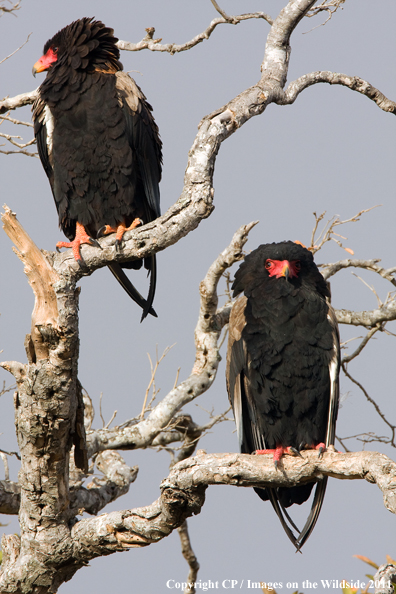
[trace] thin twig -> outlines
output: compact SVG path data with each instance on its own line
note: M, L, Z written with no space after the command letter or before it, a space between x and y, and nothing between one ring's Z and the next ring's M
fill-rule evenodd
M331 0L328 2L324 1L321 5L316 6L311 9L305 16L309 18L313 17L320 13L320 12L325 11L328 13L326 20L310 30L306 32L303 32L304 35L324 25L331 19L333 15L340 7L346 0ZM343 9L343 7L340 8Z
M32 33L29 33L27 38L25 42L19 47L10 54L1 60L0 59L0 64L1 64L11 57L26 45L26 44L29 40L30 37ZM4 7L0 7L0 10L2 10L6 12L11 12L12 9L8 10L3 8Z
M225 24L230 24L230 21L223 17L220 17L212 20L208 27L202 32L189 41L183 44L176 44L172 43L166 44L161 44L162 38L153 39L155 28L153 27L146 29L146 36L139 42L135 44L121 40L117 42L119 49L129 51L139 51L147 49L151 51L157 51L170 53L172 55L179 52L186 51L194 47L203 41L208 39L218 25ZM251 19L262 19L272 25L274 21L270 16L263 12L258 12L254 13L247 13L232 17L231 24L236 24L243 21Z
M322 248L325 243L331 240L335 242L344 250L353 255L354 251L349 248L345 248L339 240L334 237L335 236L345 238L335 233L334 228L341 225L352 222L359 222L361 215L362 215L381 205L377 205L366 209L362 210L351 218L344 220L340 220L339 216L337 215L328 220L318 237L315 240L315 237L319 223L323 220L326 213L325 211L318 216L315 211L313 214L315 218L315 223L311 239L311 244L309 248L314 254Z
M9 112L5 115L0 115L0 120L5 120L17 125L24 125L30 127L34 127L32 123L31 122L27 122L15 119L10 117Z
M4 138L10 142L13 145L19 148L25 148L32 145L36 143L36 138L32 139L26 143L19 143L14 140L16 138L22 140L21 136L5 134L6 133L0 133L0 137Z
M0 15L1 17L3 13L10 13L14 16L16 17L18 15L13 14L16 11L20 9L20 0L19 0L10 8L5 8L4 6L0 6ZM9 0L10 5L11 3L11 1Z
M379 324L373 328L371 328L367 334L363 339L355 351L350 355L346 355L342 360L342 364L347 364L360 354L369 341L374 335L378 331L382 330L382 325Z
M18 452L13 451L11 452L5 451L7 450L0 449L0 452L8 456L14 456L19 460L21 460L21 458Z
M146 391L143 404L142 410L140 414L140 419L143 420L146 409L146 405L148 397L149 392L152 386L155 394L155 376L158 369L159 365L169 352L175 345L176 344L166 347L163 353L158 360L158 347L156 347L156 363L154 367L149 353L147 353L150 362L151 372L151 378Z
M342 363L342 368L345 374L353 383L359 387L364 394L366 398L373 406L378 414L386 425L391 429L392 436L389 443L392 447L396 447L394 440L395 436L396 425L392 425L387 419L380 409L378 405L369 395L363 386L355 379L351 376L347 370L347 364Z
M177 387L178 383L179 376L181 368L180 366L177 370L176 376L173 388L174 390Z
M216 1L217 0L211 0L211 2L218 13L228 22L232 24L238 24L239 21L235 19L235 17L227 15L227 13L222 9L220 7Z
M36 153L32 153L23 149L15 151L13 150L9 151L5 151L0 149L0 153L3 154L7 155L14 154L20 154L32 157L38 158L38 154ZM5 145L0 145L0 146L4 146Z
M102 412L102 404L103 392L100 393L99 407L100 415L102 422L103 425L101 426L105 427L105 423L106 425Z
M344 438L340 438L340 437L336 435L336 438L344 449L344 451L348 453L348 452L352 451L348 449L343 442Z
M109 428L109 427L115 418L117 414L118 411L116 409L113 413L113 414L111 418L107 424L106 423L105 429Z
M185 520L182 525L177 528L181 543L181 551L183 556L187 562L190 568L187 580L187 585L184 591L184 594L195 594L196 590L195 588L195 584L200 566L192 548L188 530L187 520Z

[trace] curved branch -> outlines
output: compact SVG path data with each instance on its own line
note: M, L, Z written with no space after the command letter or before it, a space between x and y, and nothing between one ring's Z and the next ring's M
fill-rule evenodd
M36 90L18 95L14 97L10 98L6 98L0 101L0 114L6 113L7 111L14 110L21 107L32 104L37 97L37 88Z
M266 21L271 25L273 24L272 18L264 12L258 12L254 13L248 13L236 16L226 18L220 17L213 19L208 27L202 32L189 41L183 44L177 44L171 43L165 44L161 44L162 39L153 39L155 31L155 27L146 28L147 35L139 42L135 44L127 41L119 40L117 44L120 50L133 51L139 51L147 49L151 51L167 52L172 55L191 49L203 41L209 38L217 26L223 24L237 24L243 21L253 19L262 19Z
M353 353L344 356L341 361L341 364L347 364L359 355L370 340L377 332L382 330L381 324L377 326L372 328L371 328L367 334L360 343Z
M32 315L31 338L33 343L36 360L45 359L48 355L48 345L43 339L43 332L45 328L54 330L58 329L58 307L53 285L61 279L51 266L46 258L34 243L17 219L15 214L4 204L5 213L0 216L3 223L3 228L15 245L14 251L25 266L24 270L35 295L35 305Z
M74 518L79 513L85 512L90 514L95 515L109 503L117 499L128 492L130 484L136 480L138 472L138 466L129 467L118 452L112 451L104 451L99 454L96 459L96 464L98 468L104 475L104 479L94 481L86 488L82 487L75 490L71 490L70 497L70 518Z
M367 401L371 403L382 420L391 430L391 439L387 442L391 444L389 445L395 446L394 442L396 426L391 424L387 419L385 415L381 410L376 402L370 396L363 386L354 378L350 375L347 369L347 363L342 362L342 368L345 375L349 380L359 387L365 396Z
M199 317L195 332L196 358L191 375L168 393L154 408L147 418L130 427L97 430L88 432L87 441L89 456L106 449L135 449L149 446L164 428L168 427L177 412L185 405L207 390L212 384L216 376L218 366L220 359L218 341L222 328L228 320L224 315L217 316L217 299L216 290L218 282L225 269L242 258L242 249L248 238L248 234L256 223L254 222L240 228L235 234L229 246L218 257L210 268L205 278L200 285L201 304Z
M356 259L346 259L333 263L325 264L321 266L321 272L325 279L327 280L339 271L351 267L363 268L376 273L390 282L396 287L396 280L395 276L396 269L393 268L387 269L378 266L379 259L366 260Z
M356 76L349 76L345 74L328 71L317 71L302 76L290 83L283 96L278 103L284 105L293 103L301 92L312 85L319 83L327 83L333 85L341 85L358 92L364 95L374 102L383 110L390 113L396 114L396 102L392 101L372 85L368 82Z
M96 460L96 465L103 474L105 478L90 484L88 488L82 487L70 489L70 499L69 516L73 519L76 515L84 512L95 515L109 503L117 499L128 492L130 484L135 481L138 473L138 467L136 466L131 468L125 464L124 460L118 452L110 451L106 451L99 454ZM0 480L0 514L16 515L19 513L21 488L20 484L10 481Z
M360 326L371 328L384 322L391 321L396 319L396 301L394 300L384 304L376 310L357 312L343 309L335 311L338 323Z
M329 451L320 459L315 451L303 451L301 459L288 456L282 457L282 468L277 471L274 467L271 456L252 456L240 454L207 454L201 449L194 458L189 458L175 465L166 479L161 483L161 497L151 505L143 508L105 514L97 518L79 521L72 530L76 558L84 563L97 556L132 547L142 547L159 541L183 523L187 517L199 513L204 502L205 489L210 485L231 485L241 487L260 487L277 486L290 487L327 476L347 480L364 479L371 483L376 483L382 492L385 506L391 513L396 513L396 495L395 491L396 471L396 463L383 454L374 452L340 453Z

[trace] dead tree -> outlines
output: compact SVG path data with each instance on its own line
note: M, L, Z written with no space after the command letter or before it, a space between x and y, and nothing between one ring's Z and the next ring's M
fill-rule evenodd
M374 452L344 453L329 451L319 461L314 452L305 452L302 459L284 459L284 473L276 473L271 461L238 454L208 455L201 451L192 457L200 436L207 427L199 427L183 412L183 407L210 388L216 377L222 329L226 326L232 304L218 305L217 286L221 277L231 265L243 257L243 246L254 223L240 227L230 244L213 263L200 286L201 305L195 334L196 358L190 377L178 384L147 413L114 428L91 429L90 401L84 394L78 379L78 283L83 273L69 254L42 253L35 245L7 206L2 220L22 262L35 296L31 330L25 343L28 362L7 361L1 365L13 375L18 385L14 403L21 467L18 484L7 480L0 482L0 512L19 515L21 534L4 536L2 540L3 559L0 576L0 592L41 593L54 592L91 559L133 547L143 547L157 542L179 527L194 578L198 566L193 555L189 555L185 519L201 511L207 487L213 484L241 486L289 486L324 475L345 479L363 478L378 485L383 493L385 506L396 514L394 486L396 464L385 456ZM216 156L223 142L254 116L261 115L269 104L290 105L309 86L319 83L342 85L365 96L386 112L396 113L396 105L368 82L356 76L324 71L305 74L286 86L292 33L303 17L338 6L342 1L314 6L316 0L290 0L274 20L263 12L230 17L215 4L221 15L205 31L183 46L161 43L150 28L144 39L136 44L119 41L120 49L135 51L144 49L174 53L189 49L210 36L219 24L235 23L252 18L262 19L270 25L259 81L224 105L203 118L189 155L181 196L162 217L127 234L123 254L115 253L113 236L100 239L101 250L87 246L82 249L89 275L113 260L143 258L169 247L195 229L213 210L213 178ZM142 448L157 444L165 446L176 442L183 443L177 461L161 485L161 498L146 507L109 513L77 522L76 515L83 510L94 515L127 491L136 476L136 469L127 466L117 450ZM396 302L391 296L374 311L357 312L344 310L337 311L338 322L363 326L368 334L350 358L358 355L375 333L384 330L387 322L396 319ZM363 267L375 272L395 285L395 269L382 269L376 260L363 261L350 259L323 266L326 279L345 267ZM0 115L33 102L35 91L0 101ZM103 480L89 488L82 486L92 459L103 474ZM333 238L334 220L320 240L313 236L311 248L315 251L321 242Z

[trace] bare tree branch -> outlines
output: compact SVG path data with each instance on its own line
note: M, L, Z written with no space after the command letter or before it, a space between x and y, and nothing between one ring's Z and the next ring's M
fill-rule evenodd
M363 339L357 348L353 353L349 355L345 355L342 359L341 363L345 363L344 364L348 363L359 355L372 337L379 331L383 329L381 327L379 324L377 327L371 328L367 334Z
M32 157L38 158L38 154L36 153L32 153L28 151L22 149L20 150L11 150L7 151L3 150L0 149L0 153L6 155L15 154L19 154ZM0 146L4 146L5 145L0 145Z
M30 92L23 93L11 98L7 97L0 101L0 114L3 114L7 112L33 103L37 97L37 89Z
M291 104L296 100L299 94L307 88L315 84L322 83L327 83L333 85L341 85L362 94L377 104L383 111L396 114L396 103L388 98L371 84L357 76L349 76L344 74L328 71L317 71L302 76L290 83L284 94L277 103L282 105Z
M358 386L365 396L367 401L371 403L382 420L391 430L391 439L387 442L394 447L396 447L395 441L395 437L396 425L391 424L387 419L383 412L381 410L377 403L370 396L363 386L354 378L350 374L347 369L347 364L343 362L342 367L344 373L354 384Z
M153 409L147 418L130 427L120 427L112 429L99 429L88 433L87 440L89 455L107 449L135 449L143 447L148 447L159 434L172 420L177 412L185 405L207 390L212 384L215 378L219 362L218 339L224 324L229 319L217 314L217 296L216 292L217 284L226 268L242 258L242 247L246 243L249 232L256 223L251 223L241 227L235 234L229 247L222 252L210 268L205 278L200 285L201 304L199 317L195 332L196 358L191 375L168 393Z
M131 468L127 466L119 453L114 451L104 451L99 454L96 459L96 467L104 474L104 479L95 479L87 488L81 487L79 489L71 491L70 514L70 518L74 518L78 514L84 512L95 515L109 503L117 499L128 492L130 484L136 480L138 472L137 466Z
M362 215L371 211L380 205L376 205L367 209L362 210L348 219L342 220L340 219L339 215L335 215L327 221L319 235L317 237L316 235L319 224L324 218L326 211L322 212L319 216L315 211L313 214L315 218L315 223L311 238L311 243L308 249L314 254L318 252L327 242L333 240L344 250L353 255L354 251L343 246L339 238L344 239L348 239L335 232L336 227L350 223L359 222Z
M273 21L270 16L263 12L258 12L254 13L249 13L231 17L223 16L212 20L209 26L202 32L189 41L183 44L177 44L171 43L165 44L161 44L162 38L154 39L155 27L146 28L146 36L139 42L135 44L127 41L119 40L117 44L120 50L133 51L139 51L147 49L151 51L167 52L173 55L191 49L203 41L209 38L217 26L223 24L237 24L243 21L253 19L263 19L272 25Z
M321 265L322 268L321 273L327 281L332 276L342 269L353 267L366 269L376 273L390 282L396 287L396 280L395 278L396 268L385 269L377 265L380 259L365 260L355 259L347 259L333 263Z
M60 279L45 257L28 235L18 221L15 214L8 207L4 205L5 213L1 216L4 230L16 246L15 252L18 257L25 265L25 272L35 295L35 305L32 317L32 324L31 333L36 359L45 359L48 355L48 349L44 344L42 333L45 327L57 329L58 308L53 285Z
M14 15L12 16L18 16L12 13L20 9L20 0L19 0L13 4L10 8L7 8L4 4L0 5L0 16L5 13L12 14ZM7 1L9 2L7 3L11 4L13 3L9 0Z
M396 320L396 300L392 300L376 310L355 312L350 310L335 310L338 323L360 326L371 328L388 321Z
M32 33L29 33L27 38L25 42L10 54L1 60L0 61L0 65L15 54L27 44ZM15 10L19 9L14 7L14 8L7 10L0 6L0 11L3 11L10 12L14 10ZM0 15L1 17L1 13Z
M133 510L106 514L94 519L82 520L72 530L76 557L86 562L101 552L106 554L127 548L145 546L159 541L184 522L187 517L199 513L204 501L204 493L208 485L226 484L241 487L292 486L325 476L348 480L364 479L371 483L376 483L383 493L385 508L396 514L396 496L394 490L394 483L396 475L396 464L384 455L374 452L363 452L343 454L329 451L320 460L316 452L310 451L302 452L302 459L286 456L282 460L282 471L275 470L271 456L260 457L238 454L207 454L200 449L194 458L189 458L174 466L169 475L161 484L161 497L150 506Z
M190 569L187 579L187 585L184 591L184 594L195 594L196 590L194 584L195 584L200 566L192 548L188 530L187 520L186 520L177 528L181 543L182 554L188 564Z
M231 24L237 24L238 21L236 21L235 22L234 17L227 15L225 11L222 9L220 7L216 1L217 0L211 0L212 3L217 12L228 22Z
M21 457L18 492L11 495L20 498L19 512L21 535L2 536L3 559L0 577L0 592L28 591L37 594L53 592L92 558L128 548L145 546L158 541L183 524L187 517L200 512L207 486L213 484L241 486L290 486L327 476L352 479L363 478L378 485L383 492L386 507L396 513L395 479L396 464L380 454L364 452L357 454L338 454L329 450L320 461L315 452L304 452L302 459L283 458L277 472L271 458L231 454L206 455L202 452L175 465L161 486L161 498L147 507L110 513L97 518L73 522L75 515L82 510L94 513L126 491L136 475L113 450L152 446L170 436L183 442L177 460L192 454L203 430L185 416L177 417L183 407L210 387L215 379L219 363L219 345L222 329L228 320L231 304L218 308L217 284L227 267L242 258L242 249L253 223L242 227L235 235L229 247L217 258L200 286L200 313L195 332L196 359L190 376L171 390L143 419L117 427L92 430L93 408L77 379L78 349L78 290L75 283L84 275L69 250L62 254L41 253L20 226L10 209L6 209L4 219L8 234L16 244L36 296L31 335L26 342L28 364L10 360L2 365L16 377L18 389L15 399L15 420ZM292 102L285 92L290 52L290 36L300 21L315 4L315 0L290 0L272 24L268 37L259 81L223 106L203 119L189 154L182 193L177 202L161 217L146 225L126 233L123 251L119 253L114 250L114 237L100 238L101 250L84 245L82 249L88 275L110 262L145 258L172 245L197 227L213 210L213 174L217 154L223 142L254 116L263 113L269 103ZM87 471L83 463L75 474L69 460L73 445L76 464L84 444L84 422L88 430L87 444L90 456L98 455L97 460L104 473L104 479L94 479L91 490L81 486ZM149 29L145 39L129 50L149 49L174 53L192 47L209 36L216 25L228 22L223 18L214 20L205 32L183 46L163 45L153 39L154 29ZM340 312L341 317L369 315L365 325L375 327L393 315L391 301L372 312ZM34 91L0 101L0 114L31 103L38 94ZM378 92L365 88L364 93L384 108ZM248 18L268 19L263 12L229 18L244 20ZM86 419L81 416L83 398L88 404ZM8 505L11 510L17 508L14 498ZM295 97L301 92L297 83Z
M339 8L345 3L345 0L326 0L320 4L315 6L304 16L311 18L323 12L327 12L327 17L325 21L316 27L311 30L313 30L321 26L324 26L332 17Z
M96 459L96 465L103 474L103 478L95 479L87 488L80 486L70 488L70 496L69 515L70 519L84 512L95 515L107 505L128 492L130 484L136 480L138 472L137 466L131 468L127 466L119 453L112 451L106 451L99 454ZM21 486L7 479L0 481L0 513L14 515L19 514Z
M9 115L7 114L5 115L0 116L0 120L9 121L14 124L19 125L23 125L34 128L33 127L33 124L30 122L26 122L9 117Z

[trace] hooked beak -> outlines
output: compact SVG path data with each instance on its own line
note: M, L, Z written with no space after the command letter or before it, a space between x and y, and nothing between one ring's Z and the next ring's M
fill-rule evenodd
M285 278L287 282L289 281L290 271L289 265L287 264L286 264L282 271L282 274Z
M44 64L43 60L41 57L34 65L32 69L32 73L35 78L37 72L38 73L48 70L48 65Z

